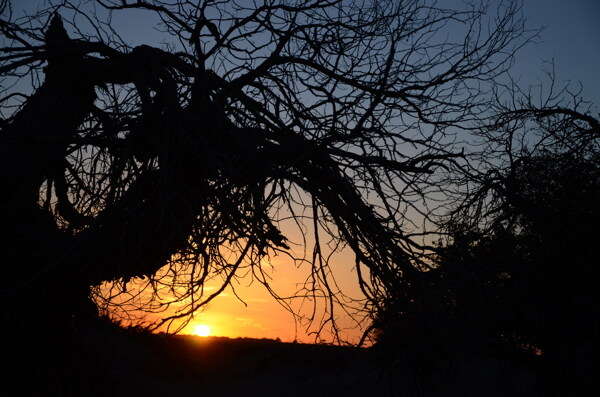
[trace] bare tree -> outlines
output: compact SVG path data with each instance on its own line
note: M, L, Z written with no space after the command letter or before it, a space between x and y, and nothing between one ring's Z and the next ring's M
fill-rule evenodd
M0 197L3 280L2 301L7 308L20 301L55 318L94 312L86 302L92 285L96 302L105 310L141 301L148 311L161 311L171 303L160 298L167 291L184 306L163 320L187 317L211 300L237 277L252 277L269 288L269 275L260 260L276 253L287 254L310 273L297 295L328 300L330 306L322 323L336 330L334 310L370 313L390 294L409 301L426 293L421 280L431 242L431 220L445 192L440 175L462 164L460 132L489 114L495 82L504 75L516 50L528 40L518 2L504 0L491 10L477 2L453 10L433 1L269 0L251 2L232 0L63 2L26 15L14 14L9 0L2 0L0 67L2 79L0 150ZM151 13L159 18L166 43L162 48L143 45L132 47L115 30L112 19L123 11L142 18ZM364 300L345 300L335 282L328 255L345 246L355 252L355 270ZM281 228L285 223L296 227L312 246L295 256ZM223 286L212 294L203 290L207 280L220 278ZM100 292L99 284L112 281L112 290ZM125 292L134 283L137 289L133 296Z

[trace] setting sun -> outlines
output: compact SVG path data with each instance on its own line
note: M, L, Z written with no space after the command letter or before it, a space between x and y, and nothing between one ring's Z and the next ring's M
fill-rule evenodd
M211 330L209 326L207 325L198 325L194 327L194 329L193 334L198 336L205 337L209 336L211 334Z

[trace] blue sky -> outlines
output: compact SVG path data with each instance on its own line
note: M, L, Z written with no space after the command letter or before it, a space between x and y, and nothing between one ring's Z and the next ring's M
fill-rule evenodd
M543 62L553 60L556 73L557 80L563 82L570 81L575 84L581 83L584 87L583 96L600 107L600 0L523 0L523 9L525 16L529 19L529 28L546 27L537 41L529 45L520 52L517 59L517 63L513 71L515 75L521 77L524 85L535 84L538 79L543 77L543 68L549 66ZM122 25L127 29L138 30L143 27L144 34L139 35L141 45L144 37L159 37L152 34L148 22L134 21L129 20ZM442 0L441 4L448 0Z
M600 64L600 0L523 0L523 9L531 28L542 26L546 27L537 44L532 44L523 49L519 55L513 72L516 77L520 77L524 85L535 84L537 79L543 76L544 61L553 60L558 81L570 81L576 84L580 81L584 88L583 96L600 106L600 75L598 71ZM115 21L125 30L125 35L134 38L132 44L141 44L148 40L155 41L161 34L151 31L155 18L131 18L131 14L116 17ZM23 8L30 9L45 2L42 0L12 0L15 11ZM439 4L443 4L449 0L441 0ZM151 13L145 14L150 17Z
M540 70L543 66L543 61L554 60L556 74L559 81L581 82L584 89L583 96L600 106L600 0L524 0L524 13L529 19L531 26L547 26L541 36L538 44L526 47L519 56L517 66L513 72L522 75L524 81L535 83L536 78L541 76Z

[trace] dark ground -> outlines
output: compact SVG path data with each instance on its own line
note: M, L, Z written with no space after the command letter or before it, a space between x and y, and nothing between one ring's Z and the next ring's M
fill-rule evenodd
M25 344L7 344L2 352L13 351L3 357L3 378L0 388L0 396L248 396L498 396L573 395L558 387L543 387L544 393L539 392L540 380L536 367L527 361L519 362L500 358L462 355L418 362L404 354L384 348L363 348L287 343L265 339L237 339L156 334L120 329L104 323L90 328L82 328L61 338L49 339L41 335Z

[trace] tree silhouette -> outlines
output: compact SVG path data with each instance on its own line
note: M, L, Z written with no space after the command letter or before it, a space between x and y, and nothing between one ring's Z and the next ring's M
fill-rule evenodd
M178 312L163 319L185 318L216 296L237 277L249 276L270 287L262 258L282 252L307 265L310 275L298 294L313 298L325 297L331 302L325 322L335 326L335 302L344 302L329 265L330 251L347 246L354 252L357 281L366 299L347 304L364 313L374 312L391 295L409 303L427 292L422 270L431 264L425 254L432 246L429 226L438 200L446 194L439 175L464 164L457 131L471 128L473 121L489 117L495 83L505 72L515 51L528 40L517 2L506 1L491 10L479 6L455 11L424 1L363 2L319 0L308 2L265 1L250 5L240 1L165 2L161 1L96 1L96 8L68 1L28 16L13 15L9 1L1 1L3 115L0 145L2 300L8 314L19 321L44 315L51 324L96 313L89 301L91 287L96 304L105 310L125 303L119 299L135 279L149 311L165 310L160 297L167 288L182 305ZM128 46L111 24L112 17L122 12L158 15L165 38L172 43L159 49L148 45ZM279 224L294 224L314 248L307 255L294 255ZM203 290L207 279L222 278L222 287L210 294ZM108 296L97 289L105 280L113 283Z

